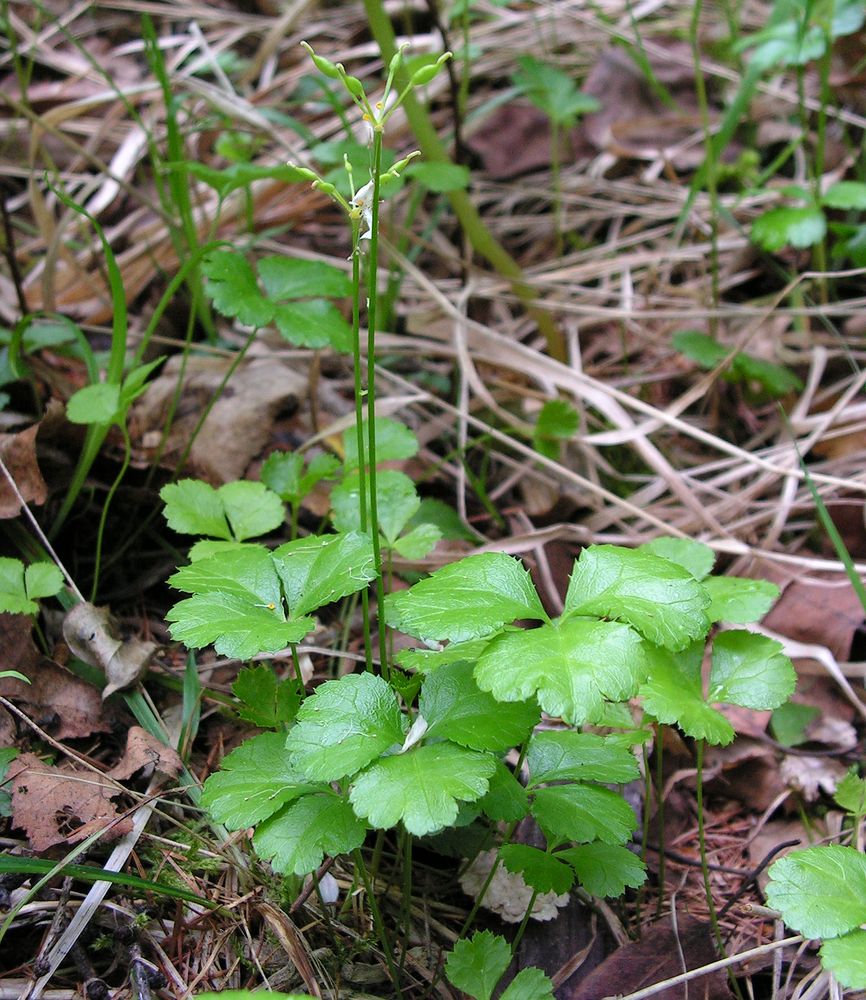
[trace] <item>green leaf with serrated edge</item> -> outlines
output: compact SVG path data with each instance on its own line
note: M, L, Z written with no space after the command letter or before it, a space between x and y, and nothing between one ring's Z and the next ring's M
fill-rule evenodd
M11 613L34 614L38 613L38 606L32 601L27 598L25 588L25 571L23 563L19 560L9 557L0 557L0 611Z
M559 895L568 892L574 882L575 874L571 867L556 857L537 848L522 844L506 844L499 849L499 856L504 867L511 873L520 873L528 886L542 893L553 892Z
M257 265L258 274L269 298L279 300L318 297L344 297L352 294L352 285L350 277L340 269L324 262L277 256L268 256L260 259Z
M428 723L427 738L438 737L479 750L504 751L523 742L540 719L540 713L535 700L506 703L497 702L490 694L479 689L473 677L472 663L458 662L439 667L424 680L419 699L419 711Z
M276 652L298 642L315 627L314 619L305 617L289 621L281 619L279 608L256 607L247 600L230 594L213 593L196 595L173 606L166 615L172 637L191 648L201 648L213 643L216 651L224 656L246 660L262 652Z
M554 1000L553 981L538 967L530 966L520 970L502 994L498 1000Z
M396 470L380 470L377 474L376 490L379 529L390 548L421 503L414 482L403 473ZM353 472L331 491L332 521L337 531L360 531L360 478Z
M260 482L239 480L225 484L218 489L218 497L222 503L235 540L241 541L273 531L284 523L285 511L281 498Z
M637 821L631 806L617 793L599 786L579 784L568 784L539 789L534 793L531 811L550 844L561 843L565 841L588 842L599 840L609 844L622 844L628 841L635 829Z
M514 83L524 95L553 121L560 124L572 122L578 115L599 110L599 101L592 96L579 91L572 77L555 66L543 62L531 56L521 56L518 61L521 67L514 75Z
M246 550L249 546L248 542L229 541L220 539L200 539L189 549L188 556L190 563L216 556L221 556L227 553Z
M723 576L711 576L701 582L712 599L707 614L712 622L724 621L739 624L744 624L759 620L765 615L779 595L779 588L769 581Z
M712 666L709 685L708 701L729 703L757 710L767 710L776 708L789 698L796 686L796 673L790 659L781 652L783 648L781 643L758 634L743 630L732 630L719 633L713 641Z
M843 988L861 990L866 989L866 929L857 929L843 936L824 941L819 953L824 967L830 971Z
M405 753L382 758L357 777L350 793L350 799L356 812L376 828L392 828L401 820L409 833L418 836L429 834L452 824L457 814L458 801L474 802L486 793L495 764L492 756L445 742L413 748Z
M459 164L440 162L413 162L406 169L405 176L412 178L428 190L437 193L443 193L460 190L464 190L468 187L471 175L468 167Z
M866 184L854 181L840 181L830 186L822 197L822 204L831 208L844 210L855 209L862 210L866 209Z
M191 593L232 595L247 601L252 605L261 605L277 617L283 617L280 581L270 552L262 545L244 543L243 547L233 548L205 558L200 558L177 571L168 580L169 586Z
M458 940L446 958L445 973L452 985L477 1000L490 1000L494 989L511 961L511 950L504 938L489 931L474 932L470 939Z
M405 425L388 417L375 417L376 455L377 464L388 461L396 461L408 459L417 454L419 446L416 435ZM343 433L344 459L344 466L347 472L358 468L357 431L354 425ZM368 421L363 420L362 427L365 450L368 446L369 432ZM369 455L366 461L369 465Z
M480 553L441 568L406 591L388 595L385 602L385 619L387 624L424 640L448 640L458 642L483 637L518 619L548 620L528 572L518 560L503 553Z
M458 540L475 541L476 537L463 522L455 509L445 502L435 498L423 497L419 509L410 521L412 527L424 524L432 524L440 530L442 537L448 540Z
M820 242L826 234L826 220L822 211L813 207L785 207L772 209L756 219L752 225L751 239L768 252L776 252L787 246L798 248L805 248Z
M571 403L561 399L552 399L545 402L537 418L534 429L534 436L543 438L568 439L576 433L579 425L579 414Z
M734 730L725 717L706 702L702 690L701 665L704 648L703 643L697 643L677 654L656 647L648 651L649 669L648 678L639 691L645 711L662 723L678 725L686 734L697 739L705 739L712 744L728 744L734 739Z
M808 938L835 937L848 933L866 922L866 856L849 846L828 845L796 850L772 864L768 871L770 878L766 891L768 905L781 913L785 923Z
M583 733L572 730L534 732L530 740L526 760L531 775L529 787L555 781L594 781L612 784L623 784L639 778L639 770L634 756L628 748L608 738L592 733Z
M214 820L232 830L253 826L286 804L321 787L307 782L291 768L283 734L264 733L247 740L223 759L220 770L209 776L203 785L201 806L208 810Z
M370 536L354 532L324 536L313 536L284 544L272 553L275 567L281 579L288 604L293 616L303 615L358 591L376 578L375 563Z
M512 822L520 820L528 814L529 804L527 792L514 775L504 764L497 760L495 764L495 769L490 779L487 793L476 803L485 815L497 822Z
M484 637L463 642L451 643L439 649L424 649L402 650L397 655L397 661L404 669L428 673L446 664L464 661L475 663L498 632ZM515 627L508 626L506 630L519 631Z
M64 578L62 572L54 563L45 561L32 563L25 568L24 580L27 596L32 600L56 595L63 588Z
M706 636L709 624L705 613L711 599L689 570L649 552L610 545L598 545L583 550L571 576L565 602L564 615L593 615L621 620L631 625L652 642L673 650L684 648L692 640Z
M98 383L83 388L74 393L67 402L66 415L70 422L78 424L92 424L111 423L120 416L121 398L120 386L116 384Z
M334 856L351 852L363 843L366 830L345 799L332 794L311 794L304 797L280 811L259 825L252 840L257 853L270 861L274 870L283 874L304 875L314 871L321 865L325 855Z
M711 572L715 559L715 554L710 547L692 539L663 536L652 540L640 546L638 551L645 551L678 564L690 572L696 579L705 583L704 579Z
M774 739L783 746L790 747L800 745L808 740L807 729L821 714L821 710L814 706L789 701L781 705L773 711L769 724L770 731Z
M420 560L427 556L434 548L442 536L440 529L432 524L419 524L395 540L391 547L395 553L405 559L412 560Z
M250 667L241 670L232 686L232 692L241 703L237 710L239 717L261 728L276 728L295 719L301 699L295 682L291 680L279 680L271 668L263 665Z
M281 336L291 344L312 348L323 348L329 346L337 351L349 351L351 347L352 330L342 314L332 303L316 298L303 303L288 303L276 305L274 309L274 322Z
M271 453L262 465L260 475L261 481L284 501L298 501L301 497L301 481L304 465L304 455L299 452L288 452L276 451Z
M527 631L508 632L496 637L483 652L475 668L475 679L481 689L490 692L499 701L522 701L536 695L543 710L574 725L595 721L606 700L618 702L633 696L646 674L644 643L630 627L614 622L571 619Z
M583 888L592 895L600 898L620 896L627 887L639 888L646 879L646 866L637 856L623 846L596 842L562 850L556 854L572 865Z
M672 347L706 370L714 368L728 357L731 352L722 344L714 338L700 331L692 330L683 330L675 333L672 338Z
M406 724L393 691L381 677L366 673L349 675L323 683L303 703L298 713L296 724L289 734L286 744L295 769L314 780L334 781L355 773L393 746L402 744Z
M793 372L783 366L771 362L764 359L741 353L734 358L731 371L742 381L757 381L765 392L775 397L779 397L791 392L803 390L803 383Z
M199 480L185 479L173 484L166 485L160 491L160 497L165 505L164 515L170 528L179 533L186 534L205 535L221 539L230 540L231 536L222 501L218 497L217 491L207 483Z
M866 814L866 780L858 776L856 767L852 767L838 784L833 797L840 806L853 815L859 817Z
M234 251L221 250L208 254L202 264L202 272L206 278L205 290L212 301L215 309L223 315L237 318L242 324L253 327L261 327L271 322L274 314L274 304L261 293L251 266L243 255Z

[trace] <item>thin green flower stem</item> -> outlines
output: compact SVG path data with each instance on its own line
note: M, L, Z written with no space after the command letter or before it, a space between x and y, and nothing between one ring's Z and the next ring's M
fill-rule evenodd
M703 772L705 740L700 738L696 743L696 794L699 847L702 873L711 927L719 955L723 958L727 957L712 893L709 864L706 847L704 806L703 799ZM729 971L729 979L731 987L738 1000L744 1000L734 974Z
M402 999L402 994L399 983L399 973L394 961L393 953L372 883L360 849L356 848L352 853L356 868L361 876L374 924L384 955L397 997Z
M516 955L518 948L526 929L539 893L538 889L534 888L520 925L511 944L511 948L512 956Z
M403 855L401 915L401 927L402 939L400 943L400 953L398 971L402 978L408 946L411 915L412 880L412 855L413 837L405 829L401 829L400 836L402 841Z
M114 495L125 475L131 461L131 443L125 421L125 414L121 427L124 443L124 457L120 468L107 494L101 514L97 533L93 579L90 598L90 603L95 603L98 589L104 532L109 508Z
M377 479L376 461L377 457L375 417L375 403L376 395L375 344L378 292L378 245L380 179L382 152L382 127L374 125L373 134L371 226L367 273L368 308L367 313L367 421L368 431L370 532L372 540L376 581L379 656L381 673L385 680L389 680L390 672L387 657L386 629L382 616L385 594L378 520Z
M472 925L478 912L482 905L487 892L499 867L500 860L498 851L489 872L461 929L458 938L463 940ZM513 821L506 830L500 847L509 844L518 825L519 821Z
M290 643L290 649L292 662L295 675L299 688L299 695L302 700L305 696L305 687L299 658L297 650L297 643Z
M641 828L641 844L640 859L646 866L650 829L650 815L649 804L653 795L653 787L648 753L646 743L641 746L644 782L644 805ZM645 894L645 882L637 889L635 904L636 915L639 922L642 911Z
M664 778L663 755L661 742L662 724L656 724L656 796L658 840L658 888L657 917L661 917L664 898L665 874L666 867L664 817L665 810L664 797Z
M370 866L369 870L372 878L378 877L379 869L383 852L385 836L386 832L385 829L379 829L374 843Z
M359 493L359 522L362 533L368 531L368 514L366 476L366 452L363 432L364 394L360 342L361 262L361 253L359 244L360 232L360 220L352 218L352 323L353 372L358 463ZM361 592L363 629L366 671L372 673L374 669L373 661L368 589L364 588Z

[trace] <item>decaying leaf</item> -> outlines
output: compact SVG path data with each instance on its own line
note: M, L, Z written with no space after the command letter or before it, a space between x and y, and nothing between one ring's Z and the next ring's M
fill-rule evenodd
M22 431L12 434L0 434L0 456L24 500L28 503L39 505L43 504L47 497L47 487L38 466L36 455L36 437L41 426L37 423ZM21 503L5 475L0 475L0 519L16 518L21 512Z
M64 763L56 767L43 762L35 754L23 753L10 765L8 786L12 797L12 824L26 832L33 850L42 851L59 844L77 843L102 829L109 840L131 831L131 819L122 817L110 799L118 790L110 781L93 772Z
M522 920L534 892L524 881L520 873L510 873L501 864L497 869L484 897L483 906L499 915L504 922L517 923ZM469 896L476 897L487 879L498 852L493 850L479 853L460 878L461 887ZM555 919L559 909L568 904L569 894L557 895L554 891L537 895L532 911L532 919L546 921Z
M142 728L133 725L129 730L124 754L118 763L107 772L108 776L118 781L126 780L143 768L170 776L178 774L183 766L181 759L175 750L158 740Z
M829 757L801 755L784 757L780 767L780 775L788 785L800 792L807 802L815 801L822 791L829 795L835 791L838 783L845 775L846 769L844 765Z
M216 486L241 478L251 462L263 449L269 440L272 424L280 412L295 408L308 391L308 379L303 372L274 357L257 357L242 365L233 374L199 430L189 453L187 469ZM226 375L230 362L221 358L190 357L186 359L180 403L162 458L173 465L183 454L206 406L211 404ZM151 458L160 444L165 415L176 393L182 358L178 355L167 362L158 377L152 381L132 412L131 435L138 449Z
M104 709L97 689L81 680L47 657L41 656L32 641L32 620L26 615L0 614L0 647L4 652L4 666L17 670L30 680L30 684L11 678L0 679L0 695L11 700L35 722L58 739L81 738L96 732L109 732L111 728L110 712Z
M124 640L118 638L117 627L107 608L100 608L88 603L78 604L67 614L63 624L64 637L74 655L88 664L104 671L108 682L102 693L103 700L116 691L129 687L138 681L147 669L150 659L157 647L156 643L135 638Z

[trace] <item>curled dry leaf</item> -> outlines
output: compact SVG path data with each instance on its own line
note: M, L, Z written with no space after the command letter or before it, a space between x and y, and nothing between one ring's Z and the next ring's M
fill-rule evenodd
M30 680L30 684L11 678L0 679L0 696L10 699L31 719L57 739L80 738L96 732L109 732L111 728L111 710L104 709L97 690L38 652L32 641L32 620L26 615L0 614L0 648L4 653L4 667L18 671Z
M44 503L47 497L47 487L38 466L36 455L36 438L41 424L35 424L25 430L12 434L0 434L0 456L25 502L40 505ZM0 475L0 519L16 518L21 512L21 503L19 499L5 475Z
M508 872L501 864L497 869L484 897L483 906L499 915L504 922L517 923L521 921L534 892L524 881L520 874ZM460 878L460 884L466 894L476 898L486 881L497 855L497 850L480 852ZM568 904L569 893L558 895L554 892L538 893L532 911L532 919L546 921L555 919L560 909Z
M184 765L176 751L156 738L140 727L132 726L128 732L126 747L122 758L106 774L117 781L126 780L144 767L150 772L155 770L168 776L178 775Z
M102 693L103 700L115 692L135 684L147 669L150 659L157 648L157 644L135 638L123 640L118 637L116 625L107 608L100 608L88 603L77 604L66 616L63 625L64 637L74 655L88 664L104 671L108 682Z
M840 762L825 756L788 755L783 759L780 769L781 776L788 785L801 793L806 802L816 801L822 791L828 795L832 795L841 779L845 776L846 768Z

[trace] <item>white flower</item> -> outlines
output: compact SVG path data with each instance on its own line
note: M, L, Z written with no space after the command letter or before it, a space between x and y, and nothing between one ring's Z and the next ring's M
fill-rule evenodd
M359 239L369 239L372 233L373 197L373 181L371 180L358 190L351 199L351 203L352 207L360 217L364 226L364 230Z

